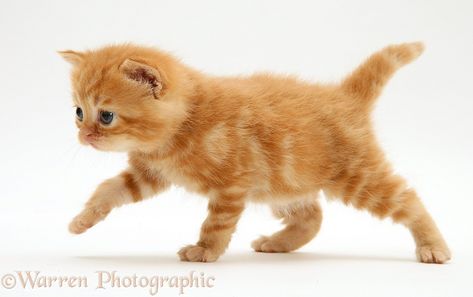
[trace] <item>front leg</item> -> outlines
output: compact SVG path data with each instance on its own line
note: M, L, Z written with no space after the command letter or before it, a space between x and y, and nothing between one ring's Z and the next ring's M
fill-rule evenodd
M138 202L162 191L168 187L168 182L163 179L159 174L130 167L117 176L109 179L100 184L92 196L87 202L83 211L76 216L69 225L69 231L75 234L79 234L84 232L105 218L109 214L112 209L128 203Z
M235 230L238 221L244 208L244 195L231 195L222 193L217 195L209 201L208 208L208 215L201 228L200 238L196 245L189 245L181 249L178 253L181 261L200 262L215 262L221 254L223 254L229 243L232 235Z

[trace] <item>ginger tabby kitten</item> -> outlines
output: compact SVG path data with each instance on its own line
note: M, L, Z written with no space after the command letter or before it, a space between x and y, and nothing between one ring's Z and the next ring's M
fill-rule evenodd
M81 213L70 222L69 231L80 234L106 217L113 208L149 198L175 184L208 196L208 216L201 227L200 240L195 244L184 247L177 253L182 261L215 262L227 247L247 202L269 203L276 217L283 219L286 228L270 236L264 236L253 242L252 247L259 252L288 252L298 249L315 237L321 225L322 213L317 197L321 190L330 198L340 198L345 204L366 210L380 218L389 218L408 227L417 245L416 253L419 260L428 263L444 263L450 259L450 252L437 227L414 190L408 187L404 179L394 173L376 140L370 119L370 112L383 87L397 69L418 57L423 52L423 45L418 42L389 46L374 54L339 84L324 85L305 82L292 77L261 74L244 77L217 77L205 74L185 65L172 56L157 49L132 45L116 45L86 52L64 51L59 53L72 65L73 100L76 106L76 122L81 143L102 151L120 151L129 153L129 166L123 172L99 185Z

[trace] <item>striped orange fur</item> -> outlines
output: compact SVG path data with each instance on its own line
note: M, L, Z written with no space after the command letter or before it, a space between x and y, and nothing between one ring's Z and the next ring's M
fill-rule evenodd
M376 53L339 84L313 84L291 77L268 74L257 74L247 77L217 77L201 73L160 50L127 44L111 46L84 52L65 51L60 53L72 66L73 102L77 105L79 141L104 151L125 151L129 153L129 168L117 176L102 183L87 203L85 208L70 224L70 232L82 233L105 217L114 207L151 197L174 184L209 197L208 216L202 226L199 241L180 250L179 255L183 261L215 261L226 249L247 202L262 202L270 204L276 217L283 219L286 228L270 236L263 237L253 242L253 248L260 252L290 252L309 242L319 231L323 214L317 199L318 192L323 191L328 197L340 199L346 204L368 211L380 218L391 218L409 228L417 245L417 256L421 262L443 263L450 259L450 252L439 231L414 190L408 187L403 178L394 174L375 138L370 120L370 112L384 85L397 69L418 57L424 48L419 42L389 46ZM107 115L113 118L105 124Z

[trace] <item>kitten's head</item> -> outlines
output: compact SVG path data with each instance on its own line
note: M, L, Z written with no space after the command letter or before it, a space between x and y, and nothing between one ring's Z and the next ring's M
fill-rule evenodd
M186 104L182 85L184 81L183 66L170 56L154 49L129 45L107 46L98 50L82 52L68 51L59 52L63 58L73 66L71 75L73 100L75 107L75 121L79 131L79 141L85 145L90 145L99 150L108 151L120 151L151 150L165 143L176 130L186 115Z

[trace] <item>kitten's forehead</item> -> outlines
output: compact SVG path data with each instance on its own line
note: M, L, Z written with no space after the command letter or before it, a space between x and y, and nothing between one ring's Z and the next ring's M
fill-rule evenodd
M73 77L73 85L75 91L80 98L94 97L99 94L105 79L107 71L104 69L98 69L91 67L83 67L76 70L77 72Z
M80 96L75 93L74 93L73 97L73 101L75 105L80 106L84 108L97 108L103 103L110 103L110 100L107 100L107 97L99 93L95 94L91 94L84 96Z

